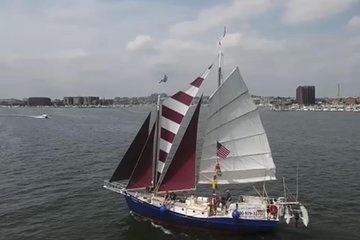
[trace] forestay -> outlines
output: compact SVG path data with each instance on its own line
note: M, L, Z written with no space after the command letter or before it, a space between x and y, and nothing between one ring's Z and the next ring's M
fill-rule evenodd
M208 124L204 142L200 166L198 183L211 183L213 178L216 161L216 145L217 141L221 142L230 152L226 159L219 160L222 172L222 176L217 178L218 184L244 183L275 180L275 166L272 157L267 137L264 129L256 106L250 96L247 88L241 76L238 68L235 68L224 82L215 92L210 98Z

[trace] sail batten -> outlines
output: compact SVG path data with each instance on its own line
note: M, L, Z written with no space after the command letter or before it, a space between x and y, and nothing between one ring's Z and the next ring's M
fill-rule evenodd
M231 101L219 107L219 109L215 111L210 115L209 114L208 119L211 119L212 117L223 109L227 107L226 106L230 105L232 103L245 94L249 92L248 91L247 89L246 91L242 93Z
M271 152L263 152L259 153L249 154L243 155L239 155L235 157L228 156L226 159L226 160L229 160L233 158L237 158L235 159L241 158L255 156L262 156L266 154L271 154ZM205 159L204 157L203 161L209 160L213 160L218 159L215 156L214 157ZM230 161L226 161L228 162Z
M208 133L212 133L211 132L216 130L221 127L223 127L229 124L231 124L231 122L238 120L241 118L246 117L247 114L251 114L252 112L256 112L257 110L258 109L253 109L253 110L246 113L245 114L231 120L222 124L222 125L217 126L216 128L210 129L206 132ZM210 117L209 120L210 122Z
M271 156L271 152L266 133L264 129L256 106L252 100L247 87L240 74L238 68L235 68L226 80L222 83L209 100L209 117L207 123L207 127L200 164L199 178L198 183L211 183L214 173L214 168L217 163L221 165L222 176L217 178L218 184L241 183L264 181L272 180L276 179L275 174L275 165ZM218 141L230 152L226 159L219 160L216 156L217 146Z
M240 140L249 138L263 135L264 133L265 135L265 132L261 132L263 133L260 133L252 135L241 137L232 139L235 140ZM203 145L203 149L207 147L213 146L211 145L206 145L208 146ZM221 141L224 143L226 143L226 141Z

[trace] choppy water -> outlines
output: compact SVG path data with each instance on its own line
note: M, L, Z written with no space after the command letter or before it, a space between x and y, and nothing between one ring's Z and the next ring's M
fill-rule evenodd
M359 218L360 206L360 142L359 113L302 112L261 112L262 118L270 143L277 168L278 181L267 184L269 194L276 194L282 192L282 176L286 177L289 188L295 192L296 167L299 163L299 198L307 206L310 216L310 224L308 228L300 227L296 229L293 225L282 224L275 232L242 236L222 236L170 230L131 217L122 196L102 188L103 180L109 178L146 115L147 110L134 108L120 109L10 108L0 108L0 239L185 239L355 239L360 239L360 222ZM44 113L50 114L51 119L40 119L32 117ZM201 187L198 192L208 193L208 189Z

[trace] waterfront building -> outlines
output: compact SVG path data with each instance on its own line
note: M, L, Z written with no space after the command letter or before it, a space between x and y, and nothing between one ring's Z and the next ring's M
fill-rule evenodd
M74 101L74 98L72 97L66 97L62 98L64 99L64 104L67 105L73 105Z
M315 86L298 86L296 90L296 102L300 105L314 105L315 103Z
M84 103L84 98L82 97L73 97L73 105L83 105Z
M25 106L27 103L27 99L23 100L16 99L12 98L8 99L0 99L0 106Z
M30 106L50 106L51 104L51 99L47 97L29 97L27 101L27 105Z
M52 101L52 105L56 107L63 106L64 106L64 101L63 101L59 99L55 99Z
M100 98L98 97L90 96L86 96L88 97L83 97L83 105L99 105L100 101Z

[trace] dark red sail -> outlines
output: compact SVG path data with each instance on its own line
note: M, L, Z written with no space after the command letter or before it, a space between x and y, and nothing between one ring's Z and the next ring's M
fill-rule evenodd
M202 98L200 100L196 108L188 126L170 165L166 172L164 177L159 185L158 192L171 191L178 191L195 190L196 181L195 177L196 165L196 153L197 131L198 121L201 102Z
M144 189L152 185L153 165L154 140L155 128L156 123L155 123L152 128L150 134L147 139L144 147L137 162L133 172L132 173L128 184L126 188L126 189L131 190L137 190Z
M149 126L151 113L149 113L148 117L147 117L142 126L138 132L132 143L125 154L115 171L110 179L110 182L122 180L129 179L133 171L141 153L145 145L146 139L148 138L149 132Z

